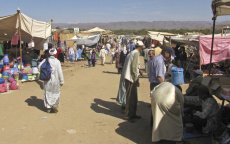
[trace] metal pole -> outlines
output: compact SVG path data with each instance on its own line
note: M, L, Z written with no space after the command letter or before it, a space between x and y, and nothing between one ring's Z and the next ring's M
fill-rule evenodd
M20 51L20 71L22 68L22 45L21 40L22 42L21 35L21 21L20 14L20 10L17 10L17 16L19 21L19 25L18 29L19 33L20 45L20 49L19 47Z
M213 20L213 26L212 39L211 51L210 56L210 60L209 71L209 75L211 75L212 62L213 50L214 45L215 31L216 19L215 15L212 20Z
M48 43L52 43L53 45L53 31L52 30L53 26L52 28L53 20L53 19L50 20L51 30L51 36L49 38Z

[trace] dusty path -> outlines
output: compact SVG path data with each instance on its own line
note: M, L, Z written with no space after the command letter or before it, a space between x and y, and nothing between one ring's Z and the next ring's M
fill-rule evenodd
M43 104L43 93L39 83L33 82L21 83L20 90L5 94L0 94L0 144L132 144L136 143L141 144L151 144L151 130L149 124L150 112L149 101L150 103L149 92L149 84L147 78L140 78L140 87L138 90L139 96L138 111L137 113L143 117L135 123L130 123L125 121L119 107L116 103L115 99L117 94L120 75L116 74L116 70L114 65L110 65L102 66L98 65L93 68L88 68L82 67L85 62L80 62L78 63L65 65L63 68L65 79L65 84L62 88L61 102L58 114L49 114L44 111Z
M76 144L80 143L87 144L107 144L111 143L120 144L138 143L143 144L149 144L151 138L149 124L149 108L146 102L149 102L148 90L149 88L147 79L140 79L141 87L139 90L139 96L138 113L143 118L135 123L129 123L122 119L124 115L120 112L120 108L116 103L115 99L117 94L119 80L119 76L116 72L114 65L110 65L102 66L98 65L94 68L87 68L81 67L82 63L78 63L68 67L63 67L65 78L65 84L62 89L61 105L60 103L59 113L55 114L48 114L44 112L42 91L39 84L35 82L29 82L21 84L20 90L5 94L0 95L0 144Z

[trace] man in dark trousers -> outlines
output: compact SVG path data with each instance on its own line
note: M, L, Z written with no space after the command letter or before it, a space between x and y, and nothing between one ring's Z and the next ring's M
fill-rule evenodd
M126 71L125 71L124 75L125 79L126 95L126 105L125 109L126 115L127 120L131 122L135 122L135 119L138 119L142 117L136 115L137 105L138 100L137 95L137 88L139 85L139 59L140 53L142 50L144 46L143 42L141 41L137 41L136 48L135 50L130 53L126 63L126 65L124 65Z

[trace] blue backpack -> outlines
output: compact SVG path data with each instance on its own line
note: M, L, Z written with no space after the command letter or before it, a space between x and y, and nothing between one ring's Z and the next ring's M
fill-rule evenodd
M40 70L40 75L39 79L43 81L47 81L50 80L52 71L52 68L48 60L48 57L45 62L41 65Z

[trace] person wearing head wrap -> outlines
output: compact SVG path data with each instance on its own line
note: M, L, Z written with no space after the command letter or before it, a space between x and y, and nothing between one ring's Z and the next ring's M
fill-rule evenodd
M55 58L56 53L57 55L57 51L55 48L51 48L49 51L49 56L47 59L49 62L52 68L51 78L47 81L44 81L44 104L47 109L47 112L55 112L59 111L57 109L59 104L60 96L60 85L61 87L64 83L64 78L62 70L60 61L59 60ZM45 58L39 65L39 70L41 66L46 60Z
M124 68L123 68L120 80L120 84L117 99L118 103L120 103L122 107L125 107L126 119L131 122L135 122L135 119L138 119L142 117L136 115L138 98L137 97L137 88L139 85L139 57L140 53L144 47L144 45L142 41L137 41L136 48L136 49L129 53L126 59L125 58Z
M101 65L105 66L104 65L106 60L107 50L106 52L105 47L104 45L100 51L99 56L101 60Z

